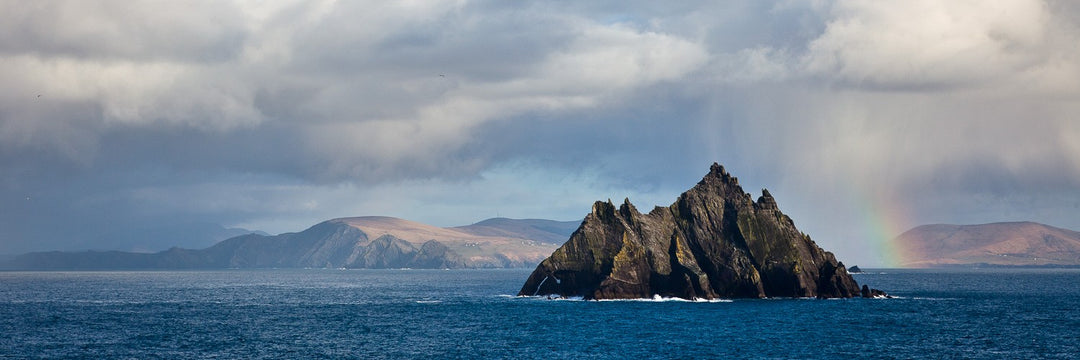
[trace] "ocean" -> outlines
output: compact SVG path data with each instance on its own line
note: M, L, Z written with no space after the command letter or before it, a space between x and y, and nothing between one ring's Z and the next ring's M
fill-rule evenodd
M952 358L984 358L989 359L1078 358L1080 349L1080 269L873 270L855 275L857 282L891 292L895 299L757 299L697 302L662 299L631 301L552 300L514 296L531 270L296 270L161 271L153 272L0 272L0 358L114 358L137 359L233 358L250 359L559 359L563 358L622 359L745 358L749 359Z

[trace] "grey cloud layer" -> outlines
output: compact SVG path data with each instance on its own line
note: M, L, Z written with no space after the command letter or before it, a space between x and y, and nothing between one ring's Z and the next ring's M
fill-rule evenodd
M912 222L995 221L1027 211L1054 225L1080 227L1070 216L1080 194L1080 129L1072 115L1080 108L1080 46L1076 6L1068 2L1016 1L911 1L900 4L841 0L833 1L738 1L707 5L551 2L535 4L492 2L345 2L323 1L162 3L98 1L6 2L0 18L0 162L5 214L0 251L22 251L39 238L51 247L64 247L63 229L47 230L50 217L81 217L88 227L107 228L132 222L183 219L263 226L282 221L299 224L327 217L395 212L404 217L462 223L480 218L479 209L531 209L547 200L560 210L519 216L577 217L572 204L553 200L575 186L601 196L657 198L664 204L714 160L723 162L753 184L767 185L823 243L840 245L861 256L869 256L864 231L843 229L862 209L835 200L854 192L878 202L905 201ZM451 206L427 209L411 196L421 186L429 199L441 193L469 192L481 200L458 199L459 218L444 215ZM460 190L499 182L497 189L520 196L508 199ZM531 169L515 183L538 191L518 193L505 173L523 166ZM377 194L399 194L412 208L393 205ZM972 208L1000 208L972 220ZM573 190L575 204L594 200ZM103 208L112 208L116 216L95 216ZM836 214L824 216L814 207L829 207ZM536 183L542 176L564 189Z

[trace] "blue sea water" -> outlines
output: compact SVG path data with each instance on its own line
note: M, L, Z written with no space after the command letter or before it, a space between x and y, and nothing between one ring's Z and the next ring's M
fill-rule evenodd
M0 358L283 358L373 359L388 358L543 358L630 359L655 358L983 358L991 359L1078 358L1080 351L1080 270L973 269L965 270L878 270L856 275L856 280L899 296L894 299L777 299L710 302L662 301L572 301L514 297L530 270L245 270L172 272L0 272Z

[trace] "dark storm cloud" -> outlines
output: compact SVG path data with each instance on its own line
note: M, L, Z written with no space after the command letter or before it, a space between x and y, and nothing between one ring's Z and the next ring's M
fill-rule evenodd
M316 1L244 3L68 2L6 2L0 21L0 190L3 194L0 253L32 250L136 247L120 229L172 224L217 223L282 232L337 216L390 215L454 226L496 215L574 219L595 199L631 197L640 208L667 204L698 179L711 161L722 162L753 192L767 186L800 226L841 255L875 258L867 231L854 224L869 211L905 213L897 227L927 222L996 221L1013 217L1080 229L1074 215L1080 181L1080 127L1071 116L1080 110L1080 53L1074 7L1070 2L1004 1L991 3L917 1L895 4L842 1L738 1L704 5L695 3L465 2L385 3Z

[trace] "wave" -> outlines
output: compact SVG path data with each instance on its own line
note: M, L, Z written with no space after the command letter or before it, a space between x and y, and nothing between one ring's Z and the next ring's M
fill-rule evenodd
M501 298L516 299L541 300L583 300L583 297L578 296L574 297L564 297L560 295L511 295L502 294L496 296Z
M598 300L604 302L683 302L706 303L724 303L733 302L733 300L727 299L707 299L701 298L687 299L675 297L663 297L659 295L655 295L651 298L627 299L610 299Z

